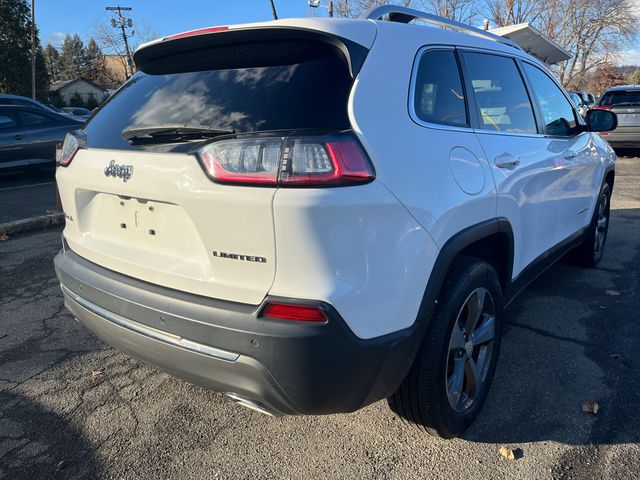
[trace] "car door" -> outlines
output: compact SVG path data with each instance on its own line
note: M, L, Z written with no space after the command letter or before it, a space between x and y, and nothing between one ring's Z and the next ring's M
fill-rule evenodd
M467 50L462 53L465 81L475 109L475 131L492 170L497 190L497 216L508 219L513 229L514 243L513 278L517 277L525 267L566 237L565 214L565 191L570 180L567 162L564 157L566 151L574 152L560 139L547 138L516 59L502 54Z
M28 159L29 163L34 165L48 163L53 163L55 160L55 148L56 144L63 141L66 131L71 129L52 116L30 109L17 110L20 122L25 133L29 136L30 144L28 151Z
M597 195L600 189L605 167L598 154L593 141L593 133L588 132L579 119L577 112L557 82L545 71L532 63L524 61L521 64L544 126L544 131L548 144L547 150L558 170L565 173L558 185L558 207L562 213L563 222L558 226L560 239L568 238L589 224Z
M15 110L11 109L3 108L0 111L0 169L19 167L27 164L28 150L29 142L27 136L20 128Z

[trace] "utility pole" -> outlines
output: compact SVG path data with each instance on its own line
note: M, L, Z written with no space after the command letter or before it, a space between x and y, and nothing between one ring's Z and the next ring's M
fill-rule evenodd
M32 76L32 97L35 101L36 97L36 52L35 29L35 0L32 0L31 5L31 26L32 60L31 64Z
M121 13L124 11L131 11L132 7L113 6L115 7L106 7L106 10L116 12L118 17L116 22L115 18L111 18L111 25L115 28L120 28L125 47L126 54L125 71L125 75L128 79L133 73L133 63L128 41L128 36L125 29L133 27L133 23L131 19L126 17ZM133 30L129 36L134 35Z

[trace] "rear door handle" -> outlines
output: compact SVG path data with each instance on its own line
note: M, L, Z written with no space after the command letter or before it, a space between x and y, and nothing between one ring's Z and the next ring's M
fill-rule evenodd
M575 152L571 150L566 150L563 155L564 159L569 160L571 160L577 157L578 154Z
M511 168L517 166L520 162L519 157L513 155L508 153L504 153L495 157L494 162L497 167L502 168Z
M18 140L22 140L23 138L24 137L20 134L16 134L18 135L15 135L14 139Z

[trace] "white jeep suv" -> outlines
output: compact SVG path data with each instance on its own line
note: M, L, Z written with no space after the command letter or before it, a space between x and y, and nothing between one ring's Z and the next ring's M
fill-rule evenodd
M405 8L384 5L355 20L310 18L210 28L173 35L141 46L134 55L138 71L80 130L65 139L57 179L67 222L55 264L68 310L84 325L113 347L190 381L227 394L241 404L272 415L348 413L385 397L399 415L441 437L459 436L476 417L486 397L498 356L504 307L533 278L571 249L576 260L593 267L601 258L606 238L615 159L612 149L593 131L615 129L615 113L595 110L583 121L566 93L544 66L510 41L464 25ZM449 28L408 24L413 18Z

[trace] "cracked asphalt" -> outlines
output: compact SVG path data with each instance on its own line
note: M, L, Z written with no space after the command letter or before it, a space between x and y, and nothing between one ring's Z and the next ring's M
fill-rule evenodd
M640 158L620 158L618 164L609 237L604 260L597 269L585 270L560 262L531 285L507 310L502 349L494 385L481 415L462 440L444 441L431 438L395 418L383 400L353 414L318 417L288 417L273 419L232 404L221 395L189 384L112 350L81 327L64 309L51 261L61 246L59 228L0 242L0 478L14 479L139 478L354 478L637 479L640 464ZM523 456L514 462L501 458L497 450L502 444L522 449ZM581 400L597 401L600 407L597 416L581 412Z

